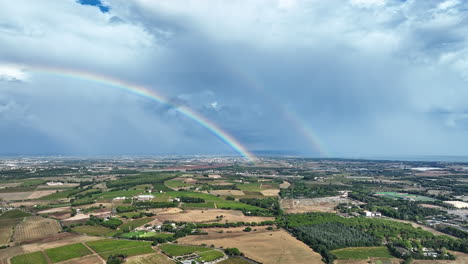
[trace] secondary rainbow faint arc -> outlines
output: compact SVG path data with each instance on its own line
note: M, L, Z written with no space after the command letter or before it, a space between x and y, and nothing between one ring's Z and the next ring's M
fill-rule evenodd
M216 124L210 120L193 110L183 105L172 103L169 99L157 92L141 85L134 84L108 76L73 69L57 68L47 66L43 66L19 65L27 70L38 73L45 73L93 82L121 89L132 93L172 107L177 111L188 117L207 129L242 156L253 162L257 159L250 151L237 140L227 132L222 129Z

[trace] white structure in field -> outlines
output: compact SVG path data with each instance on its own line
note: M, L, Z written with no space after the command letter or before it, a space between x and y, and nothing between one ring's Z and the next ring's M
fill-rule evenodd
M364 212L366 217L380 217L383 215L379 212L372 212L365 210Z
M64 184L61 182L47 182L46 184L49 186L60 186Z
M446 201L443 203L446 203L451 205L459 209L466 208L468 208L468 204L467 202L457 201Z
M142 201L149 201L153 199L154 197L154 195L138 195L137 198L137 200Z

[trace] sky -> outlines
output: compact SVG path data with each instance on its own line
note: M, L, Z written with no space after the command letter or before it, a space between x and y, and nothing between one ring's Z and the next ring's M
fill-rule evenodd
M164 95L170 101L196 112L220 128L251 152L278 153L316 157L369 157L411 155L468 155L468 2L460 0L216 0L157 0L17 0L0 2L0 155L97 155L238 154L235 150L207 129L171 105L162 104L104 84L36 70L49 67L90 73L140 85Z

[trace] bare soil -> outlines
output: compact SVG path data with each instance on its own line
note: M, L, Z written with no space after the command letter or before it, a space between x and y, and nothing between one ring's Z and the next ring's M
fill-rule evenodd
M57 192L54 190L45 190L41 191L36 191L34 192L30 195L29 195L27 199L37 199L47 195Z
M286 213L295 213L318 212L335 212L334 208L340 203L353 203L357 204L356 202L351 200L347 198L343 198L339 196L334 196L332 197L327 197L307 199L283 199L281 202L284 209Z
M272 217L245 216L241 211L235 210L211 209L206 210L186 210L182 212L177 214L157 215L155 218L163 222L169 220L179 222L195 222L199 223L204 222L214 222L225 223L226 221L231 222L254 222L271 221L275 219ZM222 215L224 216L221 221L216 221L216 216L220 216Z
M4 200L10 201L15 200L24 200L28 198L33 192L15 192L13 193L0 193L0 198Z
M279 195L280 190L278 189L269 189L261 191L261 194L264 196L268 196L273 197L271 196L275 197Z
M197 236L188 236L178 240L180 244L190 244L199 245L203 243L209 245L213 244L217 247L222 247L226 248L231 247L238 248L247 257L265 264L294 263L306 263L311 264L318 263L322 263L321 256L302 242L298 240L282 229L269 231L264 227L256 227L257 231L247 232L242 231L243 228L205 229L209 235ZM224 233L217 233L222 230Z
M210 190L210 194L214 195L229 196L242 196L246 194L243 191L239 190L212 190L211 192Z
M18 224L15 229L13 239L16 242L21 243L29 241L59 233L61 231L61 227L58 221L51 219L38 216L32 216L27 218L23 221Z

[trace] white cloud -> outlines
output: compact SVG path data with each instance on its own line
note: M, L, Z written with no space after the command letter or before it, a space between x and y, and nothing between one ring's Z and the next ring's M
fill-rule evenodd
M0 65L0 81L15 82L27 81L28 80L28 76L26 72L22 69L14 66L4 65Z

